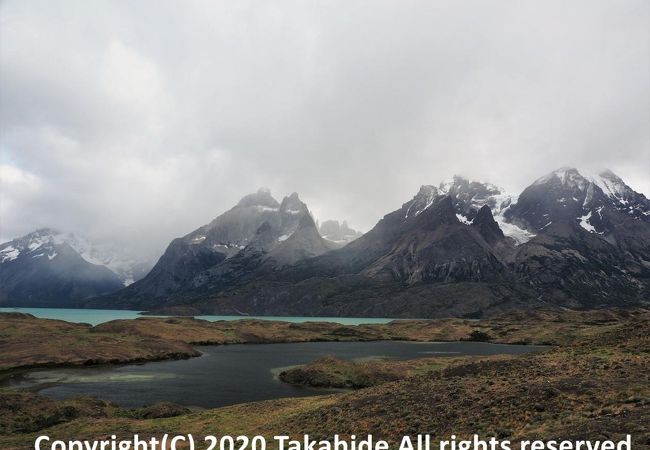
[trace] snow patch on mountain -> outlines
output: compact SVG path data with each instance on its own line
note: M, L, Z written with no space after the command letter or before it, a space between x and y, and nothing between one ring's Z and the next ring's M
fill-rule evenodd
M17 259L20 254L20 250L19 250L14 247L10 245L0 250L0 262L11 261Z
M503 216L495 216L495 220L504 234L506 236L512 238L517 246L525 243L529 241L536 236L536 235L511 223L505 222Z
M592 215L592 214L591 210L586 214L579 218L579 223L582 228L592 233L596 232L595 228L589 223L589 221Z
M504 212L517 202L517 196L506 193L504 189L493 184L475 181L471 181L460 176L454 176L452 180L440 183L439 186L426 185L422 186L407 208L405 215L405 220L417 216L427 209L441 196L448 195L453 198L457 217L460 222L466 224L471 224L476 213L485 205L489 206L495 220L505 235L513 239L516 245L522 244L533 238L535 234L523 229L516 225L508 222L504 216Z
M503 193L493 196L494 205L491 209L495 220L501 229L505 236L512 238L517 246L526 243L537 235L516 225L507 221L504 216L505 211L513 205L517 203L518 196Z
M591 233L600 234L605 234L602 232L597 231L595 227L592 225L590 221L592 217L593 212L589 210L586 214L578 218L579 222L579 224L582 228ZM597 211L599 214L602 209L602 207L600 207Z
M599 187L603 192L611 198L615 199L625 206L628 202L624 196L630 191L624 183L617 182L617 180L604 176L604 173L592 177L591 179L593 183Z
M261 205L256 205L255 208L260 211L271 211L271 212L280 210L279 209L279 208L272 207Z

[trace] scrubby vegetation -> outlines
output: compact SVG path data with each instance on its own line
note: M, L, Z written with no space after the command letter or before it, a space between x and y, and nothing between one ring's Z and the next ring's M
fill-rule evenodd
M523 342L553 342L557 344L550 351L513 357L446 360L444 367L383 367L379 361L373 369L361 363L351 364L325 360L320 363L331 363L339 382L370 386L353 391L315 397L271 400L191 413L166 404L152 414L145 410L128 411L91 399L60 401L48 400L31 393L0 391L0 449L30 449L36 436L45 432L58 438L96 438L116 434L124 438L136 433L147 436L169 433L266 435L288 434L296 438L306 432L313 438L330 438L335 432L344 435L370 433L393 442L405 434L430 433L437 439L454 434L462 438L477 433L515 440L526 438L569 439L621 439L628 433L633 435L633 449L650 448L650 313L638 311L632 314L616 312L558 314L539 325L538 318L514 317L491 322L472 322L463 336L468 337L473 329L480 329L497 339L514 339ZM422 337L430 330L445 328L449 335L459 330L450 328L450 322L439 322L429 325L419 322L378 327Z
M364 361L346 361L330 356L325 356L302 366L294 367L281 372L278 376L281 380L290 384L324 388L356 389L379 385L387 382L400 380L442 369L451 365L478 360L507 358L509 356L475 357L442 357L422 358L407 360L376 359Z

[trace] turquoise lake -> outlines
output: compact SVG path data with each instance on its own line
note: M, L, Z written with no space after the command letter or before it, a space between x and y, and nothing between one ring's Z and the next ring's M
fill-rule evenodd
M39 318L62 320L75 323L87 323L92 325L96 325L113 320L124 319L134 319L140 317L152 317L150 316L142 316L141 311L119 310L79 309L47 308L25 308L1 307L0 312L18 312L31 314ZM227 320L226 321L249 319L273 320L299 323L313 321L338 323L345 325L374 324L387 323L395 319L383 318L357 318L335 317L296 317L274 316L227 316L205 315L196 317L204 320L213 321Z

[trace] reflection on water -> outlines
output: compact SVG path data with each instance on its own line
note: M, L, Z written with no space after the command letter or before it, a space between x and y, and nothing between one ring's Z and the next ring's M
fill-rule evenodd
M30 372L8 383L13 387L32 389L54 398L67 398L79 395L92 395L124 406L135 407L162 401L169 401L188 406L213 407L284 397L320 395L327 391L292 386L278 380L277 376L282 370L292 366L303 364L323 356L330 355L343 359L361 361L380 358L407 359L433 356L516 354L538 351L546 347L532 346L515 346L473 342L427 343L382 341L378 342L328 342L250 345L200 346L203 353L201 357L186 360L155 362L136 365L42 370Z
M114 373L105 369L101 370L91 369L60 369L58 370L39 371L28 373L22 377L24 382L36 385L45 384L93 383L118 383L141 382L147 382L169 380L181 377L182 375L171 373Z

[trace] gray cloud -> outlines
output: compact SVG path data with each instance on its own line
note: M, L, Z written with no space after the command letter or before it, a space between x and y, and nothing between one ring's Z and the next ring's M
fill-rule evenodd
M647 1L467 1L205 2L47 2L6 0L0 4L0 235L6 239L46 225L116 240L145 252L161 252L169 240L207 222L261 185L270 187L277 198L297 190L319 218L347 219L353 226L367 231L384 214L410 198L421 184L439 183L456 173L500 184L515 192L557 166L572 165L592 170L608 166L639 191L650 193L650 5Z

